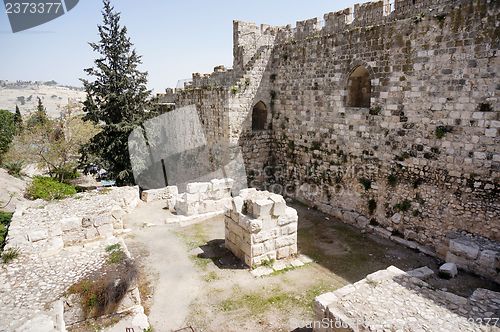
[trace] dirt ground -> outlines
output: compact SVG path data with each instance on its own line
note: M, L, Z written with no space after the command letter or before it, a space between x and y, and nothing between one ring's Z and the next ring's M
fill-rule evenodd
M426 265L436 271L440 262L433 258L372 235L362 233L353 227L343 224L324 214L299 204L291 205L298 210L299 218L298 245L300 253L313 258L315 262L293 270L255 279L243 264L223 247L224 223L222 218L216 218L182 228L175 228L164 226L142 227L142 223L152 223L161 216L161 207L150 204L140 206L129 218L129 226L134 230L126 240L132 254L141 261L144 276L141 291L146 308L155 331L160 332L190 327L196 331L309 331L306 327L313 318L312 304L314 297L325 292L334 290L363 278L368 274L392 265L408 270ZM444 288L459 295L468 296L478 287L500 290L498 285L461 271L458 279L444 280L436 277L428 281L436 288Z

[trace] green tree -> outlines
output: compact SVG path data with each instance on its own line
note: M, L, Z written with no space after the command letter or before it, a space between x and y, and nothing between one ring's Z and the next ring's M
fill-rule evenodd
M84 104L85 119L100 125L101 131L83 149L84 156L83 162L96 162L103 166L111 176L116 179L118 185L134 184L132 169L128 149L128 137L132 130L143 122L147 115L146 109L150 92L147 88L147 73L139 71L138 66L142 63L141 58L136 52L128 36L126 27L120 25L120 13L116 12L108 0L104 0L103 19L103 24L98 26L100 42L89 44L98 55L94 62L94 67L85 69L85 73L94 80L81 79L87 95Z
M3 156L8 150L14 136L15 132L14 115L10 112L6 110L0 110L0 161L2 161Z
M24 131L13 139L9 149L5 156L5 160L12 163L16 162L23 164L37 164L42 170L47 172L51 177L56 179L61 182L69 179L74 176L81 156L79 152L83 145L87 144L92 137L98 132L98 128L91 122L85 121L80 116L72 115L73 110L70 104L62 114L60 118L40 123Z
M38 99L38 103L36 111L30 116L27 122L27 127L30 128L40 125L42 125L46 124L49 120L47 115L46 110L39 96Z
M20 133L22 131L23 127L23 122L21 113L19 108L17 104L16 106L16 110L14 116L14 123L16 130L16 134Z

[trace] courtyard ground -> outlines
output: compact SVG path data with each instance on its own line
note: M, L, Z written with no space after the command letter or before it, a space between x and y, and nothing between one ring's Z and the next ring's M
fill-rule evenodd
M320 212L296 203L291 205L298 210L299 218L298 244L299 252L312 258L316 262L294 269L259 278L255 278L242 263L224 248L224 222L222 216L184 227L164 225L165 213L161 202L143 203L124 221L132 231L125 239L127 246L141 266L142 272L140 286L143 303L155 331L173 331L190 326L196 331L308 331L307 325L313 318L312 304L315 296L363 279L368 274L392 265L404 270L427 266L436 271L439 264L438 260L374 235L363 233ZM499 286L486 280L461 271L458 278L450 280L434 277L426 282L439 289L445 289L459 295L468 296L478 287L500 291Z

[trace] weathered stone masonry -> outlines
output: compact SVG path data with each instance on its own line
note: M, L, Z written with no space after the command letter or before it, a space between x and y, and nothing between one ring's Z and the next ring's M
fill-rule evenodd
M391 11L384 1L368 3L325 15L323 22L316 18L296 23L296 27L272 27L240 22L234 22L234 63L231 71L219 67L210 75L193 74L193 82L171 96L178 107L195 103L209 138L241 145L251 185L273 190L309 203L350 223L425 245L444 258L448 249L448 234L463 231L495 241L500 240L500 209L499 188L500 148L498 132L500 127L498 70L499 18L499 2L483 0L466 1L398 0ZM252 109L260 100L267 106L267 125L264 130L252 131ZM348 107L349 85L366 88L354 95L369 94L369 107ZM357 74L367 72L369 83L349 84L355 70Z

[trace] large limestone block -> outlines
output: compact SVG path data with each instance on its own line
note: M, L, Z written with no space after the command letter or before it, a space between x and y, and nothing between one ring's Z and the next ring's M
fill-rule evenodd
M460 238L455 239L450 239L449 245L449 249L451 253L468 258L473 260L477 258L480 250L479 246L475 243L466 239Z

